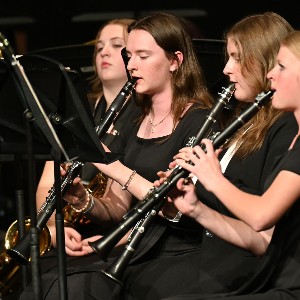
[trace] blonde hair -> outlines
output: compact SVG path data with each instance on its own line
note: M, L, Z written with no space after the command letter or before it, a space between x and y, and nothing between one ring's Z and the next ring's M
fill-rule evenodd
M284 18L277 14L272 12L268 12L261 14L251 15L243 19L234 25L225 35L225 40L232 39L239 51L239 57L241 68L241 72L248 83L258 94L269 89L270 89L270 82L267 78L267 73L274 67L281 40L289 33L293 31L292 27ZM266 133L272 125L284 112L277 110L269 103L256 114L239 132L231 142L238 141L239 148L236 153L238 157L244 157L261 147ZM243 132L247 128L249 129L244 135Z
M281 45L282 45L286 46L300 61L300 30L296 30L289 34L282 40Z

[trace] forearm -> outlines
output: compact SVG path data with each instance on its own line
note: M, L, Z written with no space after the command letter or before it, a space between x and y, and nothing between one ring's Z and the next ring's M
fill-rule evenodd
M83 197L72 206L77 210L81 211L93 222L100 225L106 227L104 228L110 227L122 220L124 214L126 214L132 205L132 197L129 192L121 190L120 184L110 178L109 177L107 184L105 192L102 197L96 198L91 195L86 194L82 193ZM83 186L80 187L83 189Z
M108 176L120 184L121 187L126 190L132 195L139 200L142 200L147 193L153 185L152 183L141 176L137 173L133 173L133 170L125 166L119 161L116 161L107 165L96 163L94 165Z
M221 214L214 210L199 202L195 208L193 213L195 220L209 231L229 243L246 250L249 251L255 255L260 255L264 254L269 244L272 235L273 229L263 232L257 232L253 230L250 226L243 222L237 219L231 218Z

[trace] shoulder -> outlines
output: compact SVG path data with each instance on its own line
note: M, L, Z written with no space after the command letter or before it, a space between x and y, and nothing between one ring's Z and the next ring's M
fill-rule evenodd
M283 170L286 170L297 174L300 175L300 158L299 154L300 146L300 138L298 137L292 149L289 150L286 154L285 159L282 159L282 166L278 166Z
M295 117L293 113L289 112L287 112L280 116L280 117L269 129L266 135L266 137L270 140L278 140L278 142L282 144L286 143L290 144L293 139L297 133L298 131L298 125Z
M184 114L181 119L181 121L190 122L198 121L198 122L205 119L208 115L210 110L208 109L201 108L198 104L194 104L189 107L189 108Z
M175 130L173 133L173 136L177 136L178 139L183 139L183 144L185 145L188 139L193 136L196 136L206 120L210 110L206 109L200 108L196 105L192 105L186 112L182 117Z
M277 128L287 127L292 128L298 128L298 125L295 117L293 113L291 112L285 112L273 125L271 128L273 128L273 130Z
M221 127L221 125L220 120L213 120L209 118L210 113L211 109L200 108L198 104L193 104L190 108L186 113L183 119L182 120L182 127L186 128L187 126L191 126L191 124L196 131L199 131L204 125L205 127L209 126L209 128L206 128L211 132L215 132L220 131ZM210 120L211 122L207 121Z
M122 108L121 112L119 114L115 120L115 125L118 124L125 124L128 122L132 122L139 118L141 116L142 112L141 110L133 100L129 100Z

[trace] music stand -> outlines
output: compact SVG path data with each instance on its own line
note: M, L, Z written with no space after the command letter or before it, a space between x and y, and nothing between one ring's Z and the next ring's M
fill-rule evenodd
M40 49L29 52L28 54L39 55L51 58L59 62L66 67L67 67L78 72L80 76L87 80L95 74L95 70L93 64L93 57L95 45L90 43L88 44L77 44Z
M34 155L44 154L49 155L56 163L55 182L58 199L60 188L59 163L72 160L103 162L108 163L118 158L116 155L107 155L101 145L95 130L87 100L81 98L79 85L75 87L74 83L78 78L75 73L69 74L61 64L51 59L40 56L24 56L19 59L26 73L22 74L19 70L15 70L17 63L11 62L9 57L5 61L1 61L0 98L0 134L1 138L0 149L0 154L8 154L23 153L33 167ZM35 187L31 183L31 198L31 207L35 207ZM31 208L31 219L33 230L36 216L36 210ZM35 266L35 281L39 281L39 269ZM57 201L57 214L61 213L61 201ZM40 288L36 286L35 294L38 298L41 293ZM61 294L66 297L64 279L62 283L63 289ZM28 173L29 178L34 175L32 169ZM62 250L64 255L64 237L60 239L63 243ZM32 264L35 257L32 253ZM10 56L5 53L4 57ZM63 228L59 231L64 233ZM26 130L30 126L30 131ZM18 145L17 150L14 145Z

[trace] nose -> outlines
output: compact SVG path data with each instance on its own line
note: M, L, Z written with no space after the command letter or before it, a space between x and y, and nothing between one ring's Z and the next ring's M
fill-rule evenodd
M110 54L109 45L105 44L102 49L100 53L101 56L109 56Z
M230 61L229 59L225 65L224 70L223 68L223 72L225 75L229 75L232 74L232 70L230 62Z
M273 73L274 68L272 69L267 73L267 77L269 80L273 80L274 78L274 71Z
M137 70L137 65L133 58L134 57L129 57L128 60L127 69L132 72L132 71Z

